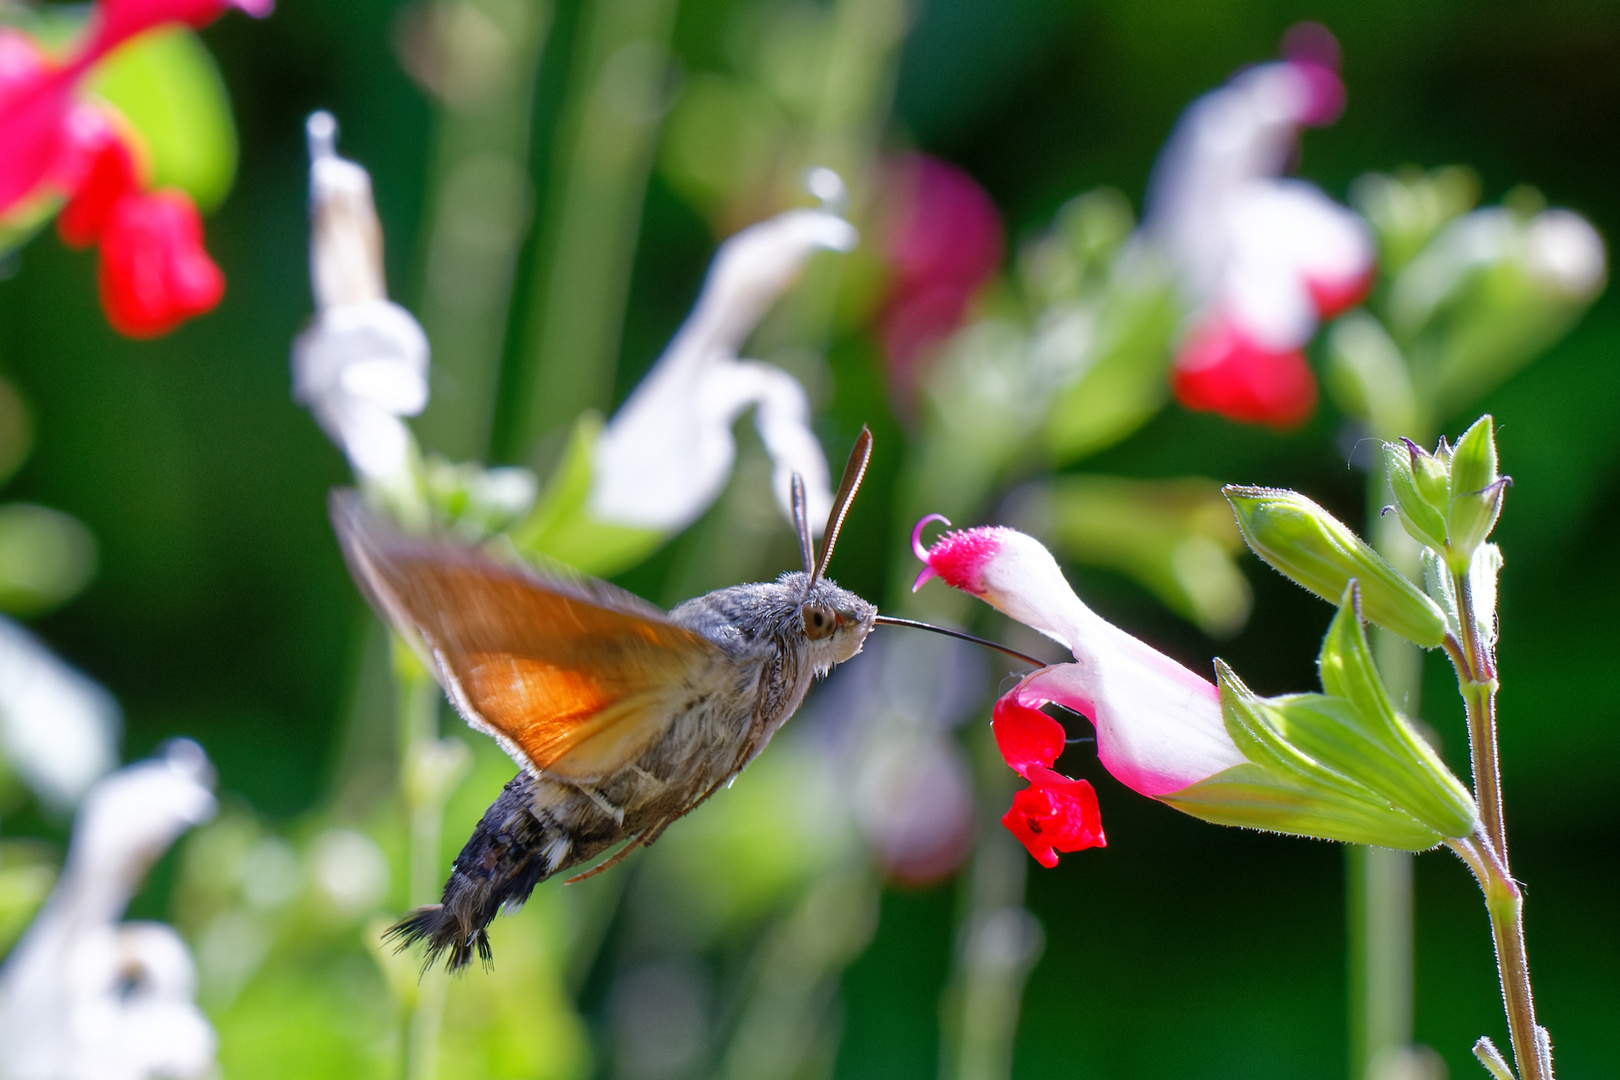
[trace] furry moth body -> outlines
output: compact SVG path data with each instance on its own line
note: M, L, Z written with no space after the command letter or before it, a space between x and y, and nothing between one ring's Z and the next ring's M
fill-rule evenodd
M624 845L602 868L657 836L741 771L800 706L812 679L858 653L878 618L875 606L821 576L870 452L870 435L862 431L836 502L819 564L804 521L802 484L795 478L795 517L807 567L770 582L731 586L688 601L665 613L605 583L502 563L483 551L446 541L406 538L374 521L348 493L333 497L333 520L352 573L376 610L421 653L467 723L496 738L522 768L484 815L454 863L440 903L419 909L388 932L403 948L424 941L429 965L444 957L452 971L491 954L486 927L502 909L519 906L539 883Z

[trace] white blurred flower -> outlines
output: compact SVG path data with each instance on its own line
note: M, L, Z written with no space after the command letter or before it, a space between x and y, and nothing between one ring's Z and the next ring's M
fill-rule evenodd
M15 1080L181 1080L208 1075L214 1069L215 1035L195 1003L196 974L188 949L171 928L157 923L117 923L146 870L185 830L210 818L215 810L211 767L196 743L176 741L163 757L129 766L100 781L86 796L78 815L64 872L50 898L0 971L0 1077Z
M1599 292L1606 281L1606 255L1603 240L1588 221L1567 209L1547 209L1525 220L1502 206L1470 212L1447 223L1433 241L1400 272L1391 289L1391 321L1404 332L1415 332L1443 305L1454 298L1473 274L1504 262L1513 261L1549 301L1587 302Z
M1144 235L1176 271L1193 317L1178 363L1177 393L1188 406L1215 410L1236 419L1291 424L1314 404L1314 384L1297 351L1312 337L1320 319L1339 314L1359 301L1371 283L1377 257L1371 232L1358 216L1304 181L1281 178L1295 151L1300 128L1331 123L1342 109L1344 91L1335 68L1337 47L1319 26L1313 40L1335 56L1325 61L1321 52L1248 69L1188 107L1157 162L1146 208Z
M428 403L429 344L415 317L387 299L383 272L381 232L373 205L369 175L361 166L336 156L336 125L329 113L316 112L307 123L311 162L311 275L317 309L313 323L295 341L293 351L293 397L311 410L325 432L342 447L359 475L385 481L407 467L412 438L400 417L418 414Z
M604 522L663 531L679 530L695 519L718 497L730 473L736 450L731 426L748 406L755 406L755 423L773 463L773 487L785 512L789 512L791 475L798 471L806 483L810 520L819 527L831 508L828 465L809 425L809 402L799 381L776 367L737 358L740 348L773 303L792 284L807 259L818 250L849 251L858 238L851 224L827 210L801 209L785 213L737 233L722 246L713 263L696 306L655 366L607 425L595 445L591 515Z
M72 806L96 780L116 766L116 744L122 721L117 703L104 689L54 656L32 634L10 620L0 617L0 754L47 806L60 810Z

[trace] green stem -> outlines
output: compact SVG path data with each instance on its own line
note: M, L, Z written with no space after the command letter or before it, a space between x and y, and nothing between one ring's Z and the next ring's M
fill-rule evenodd
M670 42L677 0L585 0L568 97L554 157L555 196L547 207L534 257L540 262L527 308L520 376L508 452L517 458L528 454L539 439L565 430L582 410L610 407L643 202L665 102Z
M1412 854L1378 848L1353 847L1347 848L1347 891L1350 985L1350 1080L1363 1080L1373 1063L1410 1044L1413 1032L1413 936ZM1421 692L1422 654L1415 646L1381 629L1374 636L1375 657L1382 677L1398 708L1407 715L1417 715ZM1379 514L1390 499L1387 482L1380 476L1371 483L1369 505L1374 547L1407 577L1420 579L1419 551L1393 516Z
M1506 1015L1519 1075L1523 1080L1553 1080L1550 1047L1544 1030L1537 1026L1523 928L1523 896L1509 869L1500 775L1495 702L1498 685L1493 643L1483 637L1469 574L1453 574L1453 585L1458 597L1462 632L1462 655L1457 674L1467 713L1476 800L1482 820L1475 842L1466 850L1453 843L1473 870L1482 887L1492 928Z
M409 904L416 906L436 900L443 800L431 798L423 781L424 767L438 741L438 688L418 659L398 638L393 641L395 690L398 710L399 786L407 814L409 829L407 875ZM439 1054L439 1041L447 986L442 972L425 971L407 1020L405 1080L436 1080Z

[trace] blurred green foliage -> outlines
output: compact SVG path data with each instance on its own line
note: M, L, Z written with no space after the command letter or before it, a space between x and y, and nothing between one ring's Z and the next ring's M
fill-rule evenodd
M30 405L37 443L4 495L73 513L100 542L100 573L81 598L35 624L55 648L114 690L127 710L126 759L177 733L200 739L244 810L213 828L244 830L228 851L195 844L136 910L156 916L174 900L206 971L214 909L191 899L202 878L243 881L231 867L336 787L364 784L364 731L391 752L351 690L372 676L350 663L367 626L325 522L325 490L346 478L342 459L287 396L287 345L308 310L302 117L322 105L344 118L344 149L373 170L394 282L407 282L423 216L431 108L390 52L397 5L363 0L341 5L285 3L263 24L228 18L202 35L224 75L241 134L241 175L208 230L232 287L218 313L153 344L118 340L96 313L92 258L43 238L6 263L0 289L0 367ZM1301 171L1341 197L1364 172L1468 162L1488 203L1526 181L1620 237L1620 162L1608 133L1620 108L1620 11L1586 2L1238 4L937 0L918 6L895 83L896 137L959 163L989 188L1017 240L1044 228L1074 194L1106 183L1138 201L1155 153L1182 106L1242 65L1272 55L1279 32L1301 17L1327 22L1343 43L1350 109L1337 127L1307 136ZM1111 845L1032 876L1028 904L1046 926L1046 950L1029 983L1015 1061L1019 1077L1291 1077L1333 1074L1344 1055L1342 861L1334 847L1212 828L1140 799L1082 761L1062 767L1099 785ZM1504 468L1516 481L1495 538L1504 550L1502 746L1518 873L1534 887L1529 931L1541 1006L1569 1076L1619 1076L1620 932L1612 916L1620 723L1609 674L1620 585L1613 530L1620 528L1619 301L1608 295L1553 351L1470 406L1497 416ZM373 924L323 913L317 886L303 880L244 931L318 955L296 978L268 969L237 997L208 1001L227 1047L225 1074L374 1075L399 1053L387 1034L410 972L392 984L372 957ZM604 877L564 891L548 885L522 915L496 923L496 953L542 966L468 975L449 988L444 1043L470 1076L578 1076L599 1061L610 1011L604 972L566 970L559 944L586 935ZM871 944L845 975L839 1078L935 1076L954 891L885 892ZM1195 476L1304 490L1352 525L1361 521L1363 477L1345 467L1359 436L1329 409L1286 437L1170 408L1148 419L1138 436L1087 458L1087 471L1156 480ZM1255 614L1240 635L1218 645L1117 569L1070 568L1079 590L1100 610L1201 671L1218 650L1262 695L1309 687L1328 609L1250 559ZM694 297L713 242L699 151L667 141L646 190L615 385L622 394L655 357ZM1482 1030L1500 1038L1500 1007L1475 888L1454 860L1419 859L1417 1037L1445 1052L1454 1076L1472 1075L1466 1048ZM880 436L874 470L840 547L837 576L876 597L905 557L890 544L901 442L866 342L834 344L828 445L869 421ZM762 162L781 107L738 95L730 27L745 4L687 0L670 38L687 87L666 132L703 109L730 117L719 152ZM782 887L759 852L797 841L804 820L756 826L718 866L679 861L681 830L621 873L642 889L678 864L682 880L717 883L699 906L755 903ZM589 1025L554 1029L505 1010L500 979L579 994ZM483 746L444 826L446 861L511 768ZM536 96L537 137L553 117L581 5L560 0ZM1423 709L1455 771L1464 742L1448 667L1431 657ZM654 598L714 540L705 521L625 580ZM5 828L61 839L61 822L9 816ZM535 138L535 195L549 191L550 145ZM404 842L373 821L354 820L384 850ZM767 789L752 770L732 793L742 800ZM1435 215L1473 199L1438 190ZM5 877L7 898L39 885ZM1461 414L1431 418L1455 436ZM0 469L12 436L0 426Z

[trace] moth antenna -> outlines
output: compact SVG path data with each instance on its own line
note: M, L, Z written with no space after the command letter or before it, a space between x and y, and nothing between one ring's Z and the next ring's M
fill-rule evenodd
M813 576L815 571L815 560L813 542L808 523L806 490L802 477L798 472L793 472L791 479L790 489L793 524L799 541L805 574Z
M872 436L868 427L864 424L846 464L840 486L834 500L824 534L824 546L820 559L811 576L811 586L823 576L834 549L838 535L853 499L864 477L872 451Z
M1002 653L1038 668L1049 666L1046 662L995 642L960 631L913 620L879 614L874 619L875 625L887 625L924 630L976 644Z

